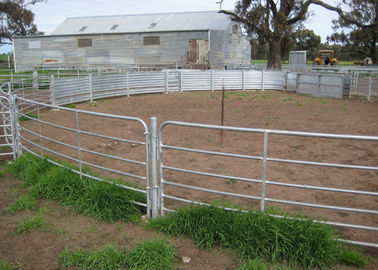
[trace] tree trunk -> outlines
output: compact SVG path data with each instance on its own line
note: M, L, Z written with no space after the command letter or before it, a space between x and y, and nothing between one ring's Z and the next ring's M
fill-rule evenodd
M269 43L269 51L268 60L267 69L280 70L281 68L281 46L280 48L281 39L277 40L271 40Z
M377 34L375 33L373 33L373 37L371 45L372 45L370 49L370 52L373 64L378 64L378 60L377 49L376 45L377 43Z

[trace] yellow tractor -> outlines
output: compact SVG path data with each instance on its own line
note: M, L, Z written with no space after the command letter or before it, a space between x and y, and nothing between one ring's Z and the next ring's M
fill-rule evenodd
M313 65L337 65L338 63L338 62L334 55L334 51L332 50L319 50L318 55L318 57L316 57L313 63Z

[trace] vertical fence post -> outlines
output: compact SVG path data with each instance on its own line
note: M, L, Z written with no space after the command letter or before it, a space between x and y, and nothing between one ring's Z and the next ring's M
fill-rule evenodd
M50 103L55 106L56 106L56 94L55 83L55 79L54 75L50 75L50 94L51 92Z
M262 87L262 91L264 91L264 85L265 87L264 83L265 85L264 76L264 70L262 70L262 84L261 82Z
M130 85L129 87L130 81L130 76L129 76L130 74L128 70L126 73L126 85L127 97L131 96L130 95Z
M181 69L179 72L179 82L180 92L183 92L183 73L182 75L183 71Z
M352 92L354 88L355 76L356 73L354 71L351 77L351 80L349 90L349 98L351 98Z
M151 199L151 183L150 170L151 150L150 152L151 146L151 138L150 140L151 134L147 131L145 131L145 144L146 164L146 192L147 212L147 217L150 218L151 218L151 204L152 206Z
M245 80L245 70L242 70L242 91L243 91L247 90L245 88L246 83Z
M89 97L89 101L92 102L93 102L93 97L92 82L92 75L90 72L88 75L88 83Z
M22 154L21 142L20 138L20 134L18 114L18 108L17 103L16 96L13 95L9 93L10 111L11 113L10 117L11 121L11 125L13 140L13 157L14 159L19 158ZM10 87L10 83L8 83L8 87Z
M372 86L372 78L370 75L368 78L368 91L367 100L370 101L371 101L371 92L372 88L371 90Z
M170 71L166 70L168 71L165 71L165 94L168 94L169 87L168 78L169 73L168 72Z
M319 94L320 91L321 81L321 74L318 74L317 83L317 87L316 88Z
M32 84L33 90L38 90L38 74L37 69L34 68L33 71L33 76L32 74L33 80Z
M158 178L157 157L157 138L158 140L157 133L157 118L155 117L151 117L150 120L150 150L151 172L151 199L152 217L154 218L158 216Z
M214 91L214 70L211 70L211 91Z
M264 142L263 155L263 159L262 178L261 197L261 211L264 211L265 207L265 202L266 184L266 180L267 162L267 156L268 138L268 133L266 130L264 133Z

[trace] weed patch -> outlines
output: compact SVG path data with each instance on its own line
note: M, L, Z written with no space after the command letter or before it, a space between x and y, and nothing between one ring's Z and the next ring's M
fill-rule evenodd
M73 266L76 269L131 269L147 269L168 270L173 268L174 257L176 252L172 246L165 240L146 240L134 248L126 252L119 249L113 246L109 246L96 251L70 250L67 248L60 253L57 262L61 266L71 269Z
M0 260L0 270L16 270L18 267L7 262Z
M27 195L22 196L17 199L7 208L3 211L6 213L12 214L12 215L18 212L25 210L36 210L37 208L37 202L35 198L27 194Z
M81 180L79 175L66 168L53 165L46 160L27 154L14 161L8 168L9 172L23 180L26 185L32 185L27 195L36 200L41 199L50 199L59 201L61 205L69 207L78 213L96 217L97 219L112 222L118 220L129 222L139 220L139 216L143 214L144 208L133 204L134 201L145 203L146 199L144 194L123 188L119 187L114 183L109 183L111 180L107 179L109 182L100 182L84 177ZM135 184L122 182L123 186L129 186L136 187Z
M246 213L239 211L229 211L213 206L192 206L180 209L174 214L158 219L151 220L148 224L149 228L176 236L183 235L192 237L199 247L211 248L217 245L234 250L242 260L260 258L274 263L283 261L297 264L304 267L330 267L340 262L342 244L335 240L334 229L328 225L315 223L311 220L301 221L289 218L274 218L263 212L258 211Z
M42 230L46 228L47 224L46 220L42 217L38 215L37 216L33 216L29 218L25 219L19 223L15 230L15 233L18 234L22 233L26 233L32 230Z
M344 264L358 267L362 267L368 264L368 260L369 260L367 256L363 255L361 250L359 249L353 250L355 249L343 249L340 261Z
M38 115L31 113L27 113L25 114L20 117L19 116L19 121L26 121L34 119L38 119Z

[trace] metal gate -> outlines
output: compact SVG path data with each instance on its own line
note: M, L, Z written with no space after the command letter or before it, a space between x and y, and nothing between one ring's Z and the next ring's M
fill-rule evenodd
M330 169L335 175L337 170L349 170L345 175L352 180L357 174L364 179L366 175L370 173L369 183L374 181L378 168L376 164L358 165L351 161L343 162L331 162L327 160L306 159L302 157L294 159L296 153L282 155L282 151L274 151L278 144L283 146L285 138L295 137L295 141L302 140L308 140L308 147L329 140L333 142L337 148L341 142L336 140L349 141L345 145L346 149L354 141L359 144L370 142L375 146L378 141L378 137L329 134L231 127L170 121L161 124L159 136L159 152L157 156L160 162L159 210L161 215L171 211L184 204L210 205L216 200L221 201L221 206L230 209L242 209L246 212L250 207L264 211L270 207L275 206L283 207L286 211L297 210L300 206L308 216L326 218L328 221L316 221L336 226L348 230L365 230L371 233L361 235L363 239L341 240L345 242L367 246L378 247L377 243L369 243L374 235L378 236L378 229L376 221L378 210L370 203L375 201L378 196L378 192L370 188L362 188L358 190L352 188L346 183L336 187L332 185L332 174L327 176L331 179L325 183L323 179L316 181L315 172ZM216 136L222 136L220 132L227 132L230 139L228 145L214 143ZM297 178L290 175L284 169L291 165L300 172ZM308 179L301 175L300 170L315 170L313 177ZM243 148L238 148L237 139L251 141ZM293 192L299 192L305 195L298 199ZM341 198L336 203L329 200L333 198ZM231 198L237 206L226 202ZM356 204L356 200L361 202L367 200L366 204ZM177 134L181 134L185 138L177 138ZM322 196L323 200L317 200L317 196ZM316 196L307 197L308 193ZM197 143L203 147L196 147ZM334 154L330 153L331 160ZM344 219L338 216L349 217ZM180 128L185 130L180 133ZM253 136L248 139L247 135Z

